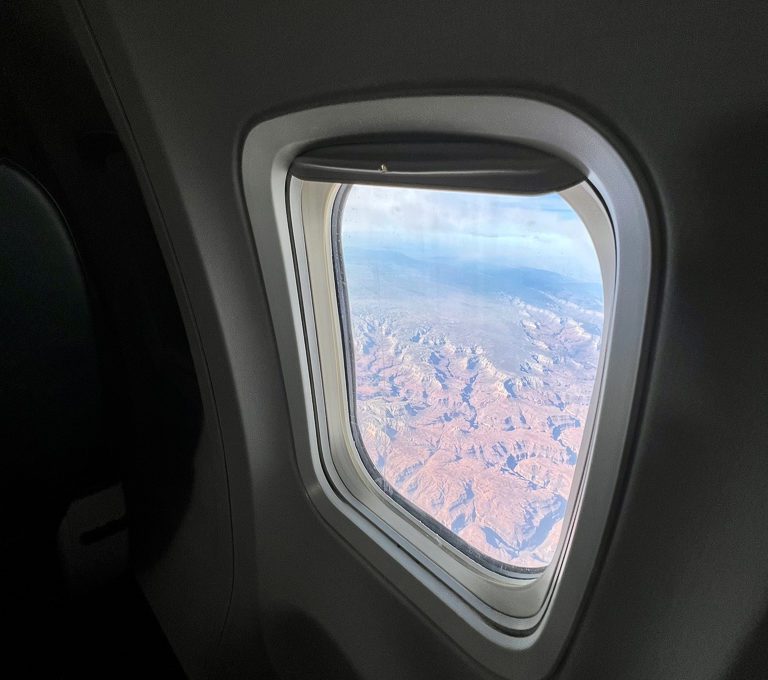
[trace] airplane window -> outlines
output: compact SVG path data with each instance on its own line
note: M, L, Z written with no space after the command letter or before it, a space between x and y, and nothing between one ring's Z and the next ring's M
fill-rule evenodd
M472 559L497 572L538 573L554 559L571 494L597 374L604 320L604 292L597 252L586 226L568 202L558 193L533 196L354 184L340 188L331 236L346 364L349 417L359 454L372 479L395 502Z
M615 506L616 490L631 449L631 418L638 393L652 284L651 228L643 197L621 155L598 132L572 114L540 102L491 97L397 98L293 112L254 127L243 151L244 186L277 339L291 420L296 471L313 508L356 554L477 658L503 675L511 662L523 675L542 677L561 649L585 593Z

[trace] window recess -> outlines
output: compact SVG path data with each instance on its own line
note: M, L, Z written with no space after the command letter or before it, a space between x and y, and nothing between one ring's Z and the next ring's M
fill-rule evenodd
M637 400L644 385L643 350L648 338L657 271L653 259L651 214L629 155L579 115L546 102L511 96L452 95L401 97L348 102L287 113L255 125L244 142L242 168L243 188L281 360L298 474L265 478L254 465L252 497L232 510L250 514L255 497L280 503L286 513L307 502L323 521L322 526L341 538L327 550L332 559L361 559L467 653L502 678L549 678L586 601L617 502L618 481L628 466ZM544 324L539 311L551 303L566 309L546 317L558 327L562 316L561 345L573 344L575 335L600 339L581 348L598 355L588 405L585 390L575 415L572 395L558 391L538 420L538 448L566 444L576 452L565 508L557 535L550 526L549 550L535 567L523 560L542 534L517 537L475 556L460 540L486 548L487 536L466 528L502 514L507 505L477 507L477 519L455 524L461 509L448 501L452 476L444 479L446 501L441 506L424 483L427 462L398 482L392 455L407 429L423 431L425 415L447 430L464 421L450 436L475 435L463 396L465 376L437 352L436 364L430 361L432 345L461 355L462 371L498 371L497 398L480 403L489 381L479 375L467 396L473 408L524 402L534 386L564 368L552 358L553 346L542 347L528 372L504 386L524 361L506 355L492 324L506 325L517 333L540 332ZM485 311L515 298L497 285L514 277L482 277L510 265L503 236L488 230L479 217L494 200L504 214L531 217L518 222L552 230L537 236L549 246L547 268L539 260L515 263L518 270L549 270L551 284L559 274L593 286L598 281L576 265L591 252L599 265L603 316L602 325L572 316L585 300L542 290L535 301L518 296L533 325L509 323L509 316ZM410 360L407 369L443 373L454 408L437 411L435 398L423 410L408 376L382 373L378 386L365 361L367 306L390 306L394 336L405 330L403 306L421 296L415 312L438 317L393 346ZM549 492L539 457L512 450L513 461L477 445L477 459L494 475L505 464L504 480L516 473ZM313 577L303 566L275 563L263 552L262 570L274 576L261 596L275 605L294 593L296 580ZM434 300L435 292L457 287L449 275L458 260L476 263L461 281L464 309ZM484 437L502 424L515 426L493 437L511 437L525 428L506 413L474 420ZM558 215L567 217L584 249L579 256L558 237ZM486 323L484 337L446 341L467 319L474 330ZM370 218L387 203L400 220L374 229ZM408 278L394 268L407 265L425 279L403 291ZM467 506L489 499L475 485L461 498ZM437 231L463 214L464 228L436 237ZM276 465L284 450L249 454ZM388 257L372 259L361 240L371 241ZM410 254L397 251L407 237L414 243ZM374 340L382 340L385 324L373 325ZM419 498L407 487L419 475ZM312 609L314 617L332 617L332 611ZM326 600L306 598L308 611ZM447 202L467 201L462 213ZM522 277L529 289L543 282ZM479 291L493 299L477 305ZM556 464L568 469L567 455ZM478 217L469 229L466 215Z
M575 514L575 501L583 478L599 392L604 328L614 272L612 228L600 201L580 170L556 156L528 146L480 141L432 141L342 144L309 150L291 164L291 191L300 204L303 249L296 255L305 275L305 310L312 310L317 339L316 378L327 423L326 470L374 516L412 547L415 555L438 568L493 608L506 610L511 600L530 600L531 610L545 598ZM534 596L524 595L522 586L545 575Z

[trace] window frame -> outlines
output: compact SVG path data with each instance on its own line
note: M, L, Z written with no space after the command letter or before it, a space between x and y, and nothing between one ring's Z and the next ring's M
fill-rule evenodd
M298 207L292 218L291 230L305 325L313 330L308 335L310 369L315 387L314 396L323 468L339 494L358 506L359 510L414 558L439 577L487 619L500 627L513 630L512 619L532 627L547 601L562 564L572 526L578 513L578 500L589 464L595 416L599 409L605 352L601 350L582 442L557 550L550 564L536 574L513 568L493 570L481 556L474 556L424 521L418 509L414 512L391 496L375 480L360 452L365 446L356 434L351 412L353 389L345 344L350 344L344 324L345 315L337 286L336 269L337 248L335 242L345 184L292 179L289 188ZM572 206L584 223L595 245L603 279L605 306L603 347L609 344L613 279L615 273L613 228L599 198L586 182L558 193Z
M248 134L243 151L243 178L246 200L279 348L295 442L297 470L313 507L354 551L468 653L485 666L505 677L542 677L551 671L570 633L598 561L614 507L618 481L627 463L648 333L648 311L655 278L650 211L636 174L611 142L584 120L561 108L537 100L502 96L429 96L353 102L291 113L260 123ZM304 229L290 228L287 214L302 214L302 198L295 184L286 185L289 165L304 149L351 135L386 134L458 134L507 140L554 152L580 168L599 194L614 225L616 240L616 277L610 345L603 350L606 364L595 447L584 489L573 510L580 513L547 597L533 616L518 616L478 605L476 595L452 579L440 564L417 560L376 516L350 494L321 455L326 414L316 372L311 368L315 318L300 291L308 285L295 258ZM523 585L511 597L519 602Z

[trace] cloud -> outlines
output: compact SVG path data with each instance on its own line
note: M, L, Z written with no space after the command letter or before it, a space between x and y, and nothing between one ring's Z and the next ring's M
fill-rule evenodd
M342 217L341 228L345 241L390 248L424 257L449 257L547 269L582 280L600 281L599 264L588 233L583 223L566 201L557 194L533 197L424 189L354 185L349 193Z

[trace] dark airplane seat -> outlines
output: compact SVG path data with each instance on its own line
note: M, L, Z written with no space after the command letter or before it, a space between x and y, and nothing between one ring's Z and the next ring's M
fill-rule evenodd
M12 163L0 159L0 360L2 366L0 408L4 454L0 460L4 502L13 502L15 521L9 524L21 534L40 522L58 524L71 497L76 476L102 438L102 389L96 331L84 273L62 214L46 191L31 177Z

